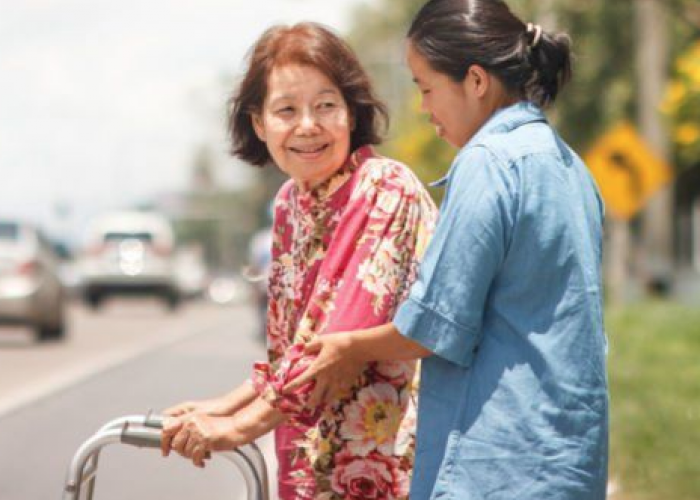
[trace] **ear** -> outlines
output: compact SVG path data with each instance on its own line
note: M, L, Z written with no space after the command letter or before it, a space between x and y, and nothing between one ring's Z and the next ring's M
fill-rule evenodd
M252 124L255 132L260 141L266 142L266 138L265 129L262 116L256 113L251 115Z
M492 76L484 68L476 64L472 64L469 69L467 75L464 80L465 90L467 90L478 98L483 98L487 93L492 83Z

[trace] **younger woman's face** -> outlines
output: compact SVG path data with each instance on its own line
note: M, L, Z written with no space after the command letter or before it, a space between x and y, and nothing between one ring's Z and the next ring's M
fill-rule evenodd
M422 97L422 110L430 115L430 122L435 126L437 135L453 146L460 148L465 145L478 130L488 117L488 113L484 105L482 95L470 71L463 82L455 82L448 75L434 70L425 58L414 47L410 40L407 49L407 62L415 82L420 90Z
M324 182L343 166L350 152L352 117L340 89L323 73L314 67L295 64L288 64L273 69L268 79L267 95L260 115L253 117L253 124L257 135L265 143L272 158L278 167L306 189Z

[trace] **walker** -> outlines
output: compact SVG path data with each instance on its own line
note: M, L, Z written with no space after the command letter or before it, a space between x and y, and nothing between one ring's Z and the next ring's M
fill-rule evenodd
M82 444L74 456L68 470L63 496L63 500L79 500L83 491L85 500L92 500L93 496L98 465L99 454L103 447L117 443L144 448L160 449L163 417L149 413L145 415L134 415L117 418L109 422ZM238 469L246 484L246 500L269 500L267 469L263 455L257 445L253 443L229 452L219 452L214 454L233 463Z

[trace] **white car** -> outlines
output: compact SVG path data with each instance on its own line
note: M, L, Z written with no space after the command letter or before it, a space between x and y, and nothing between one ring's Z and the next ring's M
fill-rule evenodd
M174 235L170 224L162 215L151 212L117 212L101 216L89 226L86 241L86 249L81 259L80 272L84 299L91 308L98 308L106 296L119 295L156 295L162 298L171 309L176 309L180 303L181 293L179 289L176 269Z
M0 324L13 324L30 325L36 332L36 337L40 341L63 339L66 329L66 294L58 274L58 260L51 246L40 231L31 225L8 220L0 220Z

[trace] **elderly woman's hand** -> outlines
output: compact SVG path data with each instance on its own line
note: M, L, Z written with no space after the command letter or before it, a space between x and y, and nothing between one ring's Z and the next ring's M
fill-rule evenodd
M197 413L185 417L166 419L163 426L161 448L164 456L168 455L170 450L174 450L184 457L191 459L196 467L204 467L204 460L209 458L211 451L231 450L253 440L248 438L237 430L235 419L231 417L220 417Z

